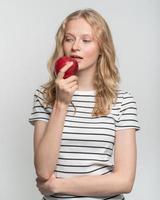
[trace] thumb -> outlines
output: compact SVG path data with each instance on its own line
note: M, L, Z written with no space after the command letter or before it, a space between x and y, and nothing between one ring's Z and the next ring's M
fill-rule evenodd
M73 62L71 61L72 62L67 62L67 64L63 67L61 68L58 74L57 78L59 79L63 79L64 76L66 71L72 66Z

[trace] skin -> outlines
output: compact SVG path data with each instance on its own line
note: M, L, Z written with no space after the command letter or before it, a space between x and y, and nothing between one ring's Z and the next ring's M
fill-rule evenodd
M93 86L93 80L94 74L96 70L97 60L100 54L99 49L98 43L96 39L93 34L91 26L82 18L74 20L72 20L67 23L63 45L64 54L69 56L74 54L80 56L84 59L77 60L79 65L78 81L79 85L79 90L90 90L94 89Z
M135 129L126 129L117 131L116 132L115 151L114 162L115 164L112 172L108 174L101 176L77 176L70 178L58 179L55 174L51 174L52 168L47 175L43 176L43 181L41 176L38 176L36 180L39 191L44 195L49 195L55 193L60 193L72 195L93 196L114 195L122 193L129 193L132 189L135 177L136 167L136 144ZM93 35L91 26L83 19L75 19L77 20L72 20L67 24L65 38L63 44L63 48L65 55L70 55L75 54L84 58L82 60L78 60L79 64L79 72L77 76L72 76L65 80L62 78L64 74L65 70L67 70L68 66L64 67L61 72L58 76L56 81L58 94L57 101L61 109L61 105L65 106L69 103L74 92L77 88L80 90L90 90L94 89L92 84L93 80L93 76L95 72L97 60L100 53L99 50L98 43ZM47 126L46 122L37 121L35 125L39 131L35 132L36 137L35 142L35 148L37 148L39 142L42 138L44 133ZM42 149L42 152L46 152L46 147L50 141L54 141L53 134L49 134L53 136L48 136L48 141L46 141L47 145ZM46 164L47 160L52 160L53 155L51 159L47 159L42 162L49 166L52 166L53 163L48 163ZM47 149L51 149L54 147L51 146ZM78 81L78 87L76 86ZM60 113L57 111L57 115ZM56 164L54 161L54 167Z

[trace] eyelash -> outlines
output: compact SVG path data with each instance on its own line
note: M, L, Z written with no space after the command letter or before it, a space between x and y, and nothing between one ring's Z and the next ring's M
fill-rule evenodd
M73 41L73 39L67 38L65 38L64 41L70 42L68 41Z
M83 42L91 42L91 40L83 40Z
M69 38L65 38L64 41L69 42L73 41L74 39ZM90 40L85 40L84 38L83 42L88 43L92 41Z

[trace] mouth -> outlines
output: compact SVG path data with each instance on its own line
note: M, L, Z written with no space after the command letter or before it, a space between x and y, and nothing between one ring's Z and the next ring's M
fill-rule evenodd
M73 59L79 60L83 59L83 57L76 55L70 55L70 57L75 58Z

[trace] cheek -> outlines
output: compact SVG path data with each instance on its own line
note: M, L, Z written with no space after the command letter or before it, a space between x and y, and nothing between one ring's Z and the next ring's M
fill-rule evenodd
M67 46L63 45L63 50L65 54L66 51L66 47Z
M97 47L90 47L86 49L85 50L85 54L89 59L89 57L92 58L90 57L97 58L99 55L99 48Z
M70 49L69 45L63 44L63 49L64 53L67 53Z

